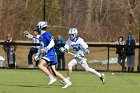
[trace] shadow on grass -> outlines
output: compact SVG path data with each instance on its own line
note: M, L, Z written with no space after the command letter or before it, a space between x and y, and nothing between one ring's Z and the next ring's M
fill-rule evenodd
M10 86L20 87L31 88L53 88L51 87L56 88L60 88L64 86L65 85L61 85L57 84L49 86L47 85L26 85L22 84L24 85L20 84L0 84L0 86L7 86L5 87ZM88 87L92 87L94 86L89 86L81 85L77 84L79 85L73 85L69 87L78 87L76 88L81 87L79 88L84 87L82 88Z
M32 87L45 88L50 88L54 86L57 87L63 87L60 85L50 85L52 86L44 85L24 85L16 84L18 85L14 84L0 84L2 86L11 86L24 87L31 88Z

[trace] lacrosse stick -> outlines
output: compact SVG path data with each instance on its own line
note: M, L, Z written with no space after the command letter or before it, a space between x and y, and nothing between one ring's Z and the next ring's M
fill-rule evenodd
M76 55L74 53L67 51L65 52L72 55ZM54 47L59 49L59 47L55 46Z
M67 51L68 54L75 55L74 53Z
M23 34L23 36L29 39L33 38L33 35L28 32L29 31L24 31Z

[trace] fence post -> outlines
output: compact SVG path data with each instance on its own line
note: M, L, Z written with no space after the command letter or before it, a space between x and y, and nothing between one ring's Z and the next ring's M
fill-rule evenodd
M109 71L109 49L110 47L108 45L107 49L108 47L108 60L107 67L107 71Z
M139 72L140 74L140 16L139 19L139 25L138 29L139 37L139 45L138 50L139 48L138 57L138 61L137 72Z

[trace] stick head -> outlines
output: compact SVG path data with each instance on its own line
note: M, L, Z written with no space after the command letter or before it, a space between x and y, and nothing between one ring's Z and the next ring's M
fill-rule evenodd
M23 34L23 36L30 39L33 38L33 34L32 36L28 31L24 31Z

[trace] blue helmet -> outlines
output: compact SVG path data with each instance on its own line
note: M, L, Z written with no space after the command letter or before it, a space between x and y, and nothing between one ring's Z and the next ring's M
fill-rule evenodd
M48 23L44 21L40 21L39 23L38 21L37 27L37 31L40 32L42 32L40 31L44 28L47 28L48 27Z

